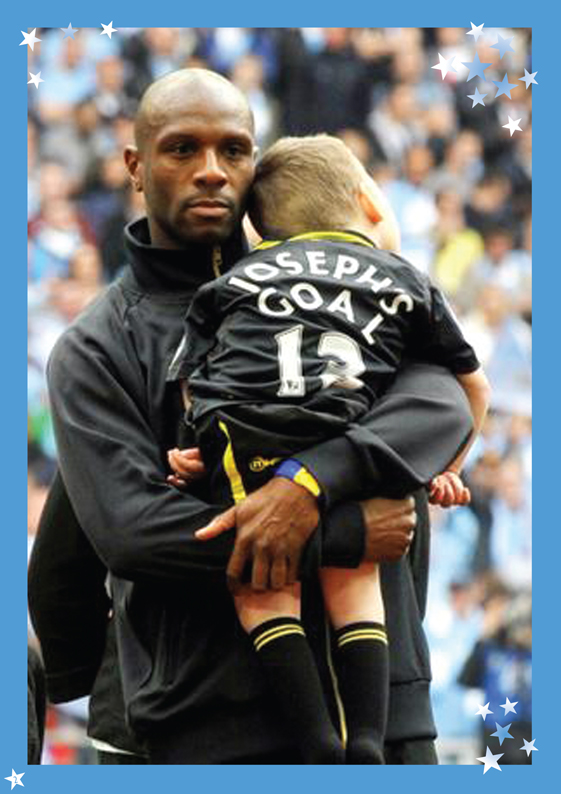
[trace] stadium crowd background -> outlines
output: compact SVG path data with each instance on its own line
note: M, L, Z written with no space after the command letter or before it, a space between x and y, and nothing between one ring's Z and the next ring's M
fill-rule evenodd
M532 87L518 80L531 68L531 29L485 29L477 41L462 28L405 29L315 28L128 29L106 36L96 29L82 29L70 36L57 29L38 29L39 42L29 54L29 72L41 72L43 84L29 87L28 156L28 539L31 546L56 458L45 383L46 360L57 336L98 292L118 275L124 261L122 230L125 223L142 214L142 196L130 190L121 151L133 138L133 117L140 94L150 81L169 71L186 66L208 67L225 74L246 93L256 116L258 145L263 149L281 135L327 132L341 136L382 186L396 210L402 231L403 255L433 278L448 296L494 387L485 431L470 454L465 474L473 495L470 507L433 511L430 587L426 627L432 653L433 695L442 763L475 763L496 723L511 723L516 742L504 741L502 762L529 763L518 739L531 739L531 281ZM44 763L91 763L94 758L83 737L84 701L49 711ZM484 77L467 81L468 66L476 54L489 66ZM498 97L492 80L501 81L505 73L516 88ZM435 66L440 54L457 67L443 78ZM506 719L500 707L507 697L519 706ZM475 711L488 700L493 713L484 722ZM499 34L511 44L501 59L497 44ZM521 132L504 129L509 117L520 120ZM476 84L486 103L472 106Z

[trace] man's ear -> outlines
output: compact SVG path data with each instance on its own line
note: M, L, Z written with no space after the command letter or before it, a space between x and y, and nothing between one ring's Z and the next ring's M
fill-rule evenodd
M143 172L140 155L136 146L128 146L125 148L124 155L125 165L130 177L134 190L138 192L143 192L142 170Z
M380 223L383 219L383 209L377 201L377 197L370 191L364 188L360 188L358 192L358 200L363 211L371 223L375 224Z

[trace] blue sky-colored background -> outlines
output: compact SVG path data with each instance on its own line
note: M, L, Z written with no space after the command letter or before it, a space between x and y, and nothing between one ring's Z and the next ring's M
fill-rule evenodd
M558 581L561 521L557 503L560 435L558 431L560 315L560 255L557 234L561 224L561 204L559 200L560 162L559 38L561 34L561 11L545 0L465 3L402 1L398 3L284 1L274 4L247 0L236 3L219 0L195 4L170 0L166 3L97 2L90 4L7 0L0 29L1 76L2 272L0 299L0 329L3 351L1 484L2 488L1 662L0 687L0 794L12 790L4 777L25 771L22 782L28 794L112 792L216 792L261 790L269 794L305 791L379 791L391 787L392 794L413 791L442 792L507 791L511 794L554 791L559 784L557 725L561 715L557 702L561 653ZM387 767L374 770L294 767L234 767L223 770L218 767L27 767L26 757L26 380L26 120L28 87L27 56L20 31L35 27L100 27L112 20L114 27L183 26L425 26L470 28L470 22L487 27L533 27L532 67L539 85L533 87L534 203L534 419L535 466L534 577L534 676L533 734L538 750L530 767L509 766L483 774L483 767Z

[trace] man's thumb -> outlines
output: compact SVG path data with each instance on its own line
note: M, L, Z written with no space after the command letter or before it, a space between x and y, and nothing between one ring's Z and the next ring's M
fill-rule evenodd
M195 536L200 540L209 540L216 537L224 532L234 528L236 524L236 508L233 506L223 513L217 516L206 526L196 531Z

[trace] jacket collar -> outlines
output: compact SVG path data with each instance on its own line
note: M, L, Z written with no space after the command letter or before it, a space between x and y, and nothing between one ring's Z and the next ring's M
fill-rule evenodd
M142 290L153 293L172 293L191 292L207 281L211 280L227 270L248 252L247 243L241 229L222 245L209 245L191 244L180 250L159 248L151 245L147 219L143 218L126 225L124 235L128 258L135 278Z

